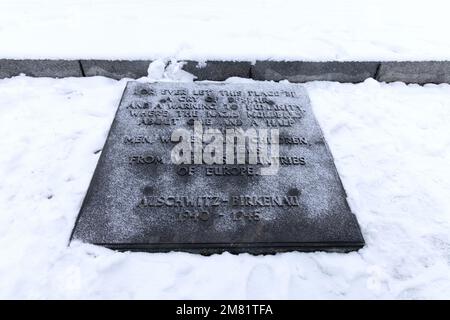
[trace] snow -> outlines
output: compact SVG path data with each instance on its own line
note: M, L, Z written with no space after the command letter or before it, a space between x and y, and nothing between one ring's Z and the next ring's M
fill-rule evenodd
M281 2L270 0L230 0L225 2L220 0L157 0L153 1L139 0L1 0L0 5L0 58L105 59L151 59L166 58L203 60L246 60L253 61L257 59L322 61L327 60L345 61L358 60L450 60L450 20L448 16L450 5L447 0L343 0L339 1L329 0L288 0Z
M336 299L359 298L450 298L450 130L447 123L450 118L450 85L407 85L400 83L386 84L370 79L358 85L327 82L313 82L305 85L310 95L313 107L328 142L347 193L352 210L357 216L367 243L360 251L347 254L329 253L287 253L268 256L232 255L227 253L208 257L184 253L119 253L100 247L79 243L68 246L69 237L122 93L126 80L117 81L101 77L55 79L20 76L0 81L0 298L281 298L329 298ZM232 78L231 82L245 82L250 80ZM153 65L153 77L157 77L157 65Z

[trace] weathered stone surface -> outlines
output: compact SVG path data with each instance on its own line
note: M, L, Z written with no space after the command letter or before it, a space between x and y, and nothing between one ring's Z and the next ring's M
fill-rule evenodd
M294 250L307 251L317 250L348 251L360 248L364 243L356 218L351 212L346 200L346 195L319 126L315 119L305 88L294 84L241 84L147 83L129 82L126 88L73 231L73 239L121 250L164 251L176 250L208 254L226 251L234 252L269 253ZM261 164L208 164L204 163L176 165L171 160L171 151L178 142L171 142L170 137L175 129L183 128L191 132L193 120L202 122L204 128L265 128L278 129L280 136L280 167L276 175L260 175Z
M407 83L416 83L420 84L429 83L450 83L450 61L421 61L417 62L382 62L378 73L377 80L387 82L401 81Z
M28 76L39 77L52 77L56 78L69 77L82 77L82 72L80 66L79 61L75 60L22 60L0 59L0 78L5 78L20 75L22 72Z
M298 83L310 81L328 81L349 82L354 83L361 82L370 77L374 77L378 66L378 62L314 62L292 61L257 61L251 71L253 79L260 80L269 80L278 81L286 79L291 82Z
M196 76L196 80L204 80L219 81L223 81L230 77L235 77L250 78L250 73L251 63L243 61L208 61L204 62L190 61L186 61L182 69Z
M198 80L207 80L222 81L232 76L247 78L252 78L256 80L271 80L278 81L286 79L292 82L303 82L317 80L347 82L357 83L371 77L381 81L389 82L398 81L421 84L428 83L450 83L450 61L379 62L336 62L272 61L258 61L253 67L250 62L240 61L208 61L204 63L195 61L186 61L183 69L195 75ZM148 66L152 62L148 60L27 60L0 59L0 78L16 76L22 73L36 77L60 77L104 76L116 79L129 78L136 79L147 75Z
M85 76L103 76L115 79L129 78L136 79L143 77L147 75L148 68L151 61L147 60L81 60Z

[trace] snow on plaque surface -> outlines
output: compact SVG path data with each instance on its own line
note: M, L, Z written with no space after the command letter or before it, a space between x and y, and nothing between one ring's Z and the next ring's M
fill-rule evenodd
M332 152L353 212L357 215L367 245L359 251L347 254L329 253L286 253L269 256L233 255L227 253L207 257L184 253L121 253L77 242L68 247L68 240L126 83L101 77L55 79L20 76L0 81L0 298L338 298L450 298L450 128L450 86L445 84L423 86L379 83L371 79L357 85L326 82L315 82L306 84L314 110ZM251 80L229 79L234 82Z
M450 60L450 20L448 16L450 4L447 0L339 0L287 0L282 2L273 0L196 0L192 1L176 0L96 0L1 0L0 5L0 58L105 59L151 59L166 58L203 60L246 60L253 61L257 59L322 61L327 60L346 61L355 60Z

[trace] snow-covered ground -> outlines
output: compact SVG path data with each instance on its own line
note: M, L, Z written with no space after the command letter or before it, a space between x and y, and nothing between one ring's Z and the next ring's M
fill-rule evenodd
M70 233L99 156L96 152L102 147L126 82L99 77L55 79L20 76L0 81L0 298L450 298L450 85L408 86L400 83L384 84L371 79L357 85L326 82L306 84L316 114L332 151L353 212L357 215L367 244L361 251L347 254L327 253L291 253L263 256L221 254L208 257L183 253L150 254L144 253L119 253L99 247L77 243L67 246ZM149 12L148 16L158 17L158 13ZM229 81L251 81L233 78Z
M210 59L253 60L257 59L296 60L450 60L449 18L450 4L448 0L287 0L283 1L267 0L195 0L191 1L174 0L0 0L0 58L56 58L145 59L168 58L205 60Z

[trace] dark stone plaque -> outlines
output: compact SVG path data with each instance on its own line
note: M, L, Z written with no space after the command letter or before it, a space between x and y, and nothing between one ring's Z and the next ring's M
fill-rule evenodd
M73 239L121 250L150 251L187 251L208 254L226 251L232 252L269 253L297 250L351 251L362 247L364 243L356 218L351 212L346 200L346 195L319 126L312 111L307 93L299 84L231 84L151 83L129 82L126 88L72 234ZM244 163L237 163L237 146L232 148L236 163L225 157L226 144L232 142L238 144L239 138L228 140L226 133L240 130L256 132L261 140L268 142L269 150L274 150L277 140L279 153L270 154L269 162L250 160L250 153L256 151L246 145L244 149ZM173 152L183 142L194 151L174 153L188 156L182 164L174 163ZM200 149L200 156L207 154L227 160L224 164L196 157ZM215 129L215 139L202 140L208 129ZM263 134L264 130L268 132L278 132L277 139L273 141ZM175 130L184 129L184 139L174 135ZM263 173L264 169L277 164L275 172ZM211 141L224 148L211 151ZM257 155L265 153L258 143ZM198 131L200 122L202 131Z

